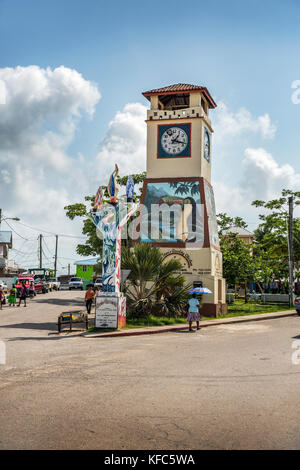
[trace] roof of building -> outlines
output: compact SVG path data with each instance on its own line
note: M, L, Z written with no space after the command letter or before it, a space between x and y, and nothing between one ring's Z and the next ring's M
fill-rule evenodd
M235 233L240 236L245 237L250 237L255 238L254 234L244 228L236 226L233 226L223 231L223 235L226 234L231 233Z
M203 93L207 99L209 104L209 108L214 108L217 106L206 87L196 85L179 83L160 88L149 90L142 93L146 98L150 100L150 96L153 95L173 94L182 93L182 94L199 91Z
M10 246L11 248L12 244L12 232L10 231L0 231L0 244L6 244Z
M95 265L100 262L100 257L94 257L96 258L92 258L78 261L74 262L75 265L84 265L86 266L91 265Z

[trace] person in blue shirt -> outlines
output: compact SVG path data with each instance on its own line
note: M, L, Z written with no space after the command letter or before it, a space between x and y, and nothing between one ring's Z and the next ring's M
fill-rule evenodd
M201 329L200 328L199 326L200 318L200 311L199 313L200 304L199 300L196 298L196 294L192 294L192 298L190 300L189 298L188 307L188 311L187 320L189 323L189 331L193 331L192 326L192 322L196 320L197 330Z

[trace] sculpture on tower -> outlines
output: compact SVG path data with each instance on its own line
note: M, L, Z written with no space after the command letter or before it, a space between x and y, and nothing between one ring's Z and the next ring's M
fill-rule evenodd
M90 212L90 216L97 228L102 233L103 237L102 268L102 292L99 297L102 297L98 303L102 307L107 310L107 304L115 305L117 309L122 308L124 317L124 303L126 306L126 300L121 293L121 237L122 229L132 215L136 212L138 205L132 201L134 192L134 186L132 177L128 178L129 182L126 197L117 199L118 187L117 177L118 175L118 166L115 164L115 169L109 178L108 191L110 202L104 202L102 190L100 187L96 194L94 207ZM97 326L97 298L96 299L96 326L101 327L105 327L103 321L103 311ZM108 322L108 327L112 326Z

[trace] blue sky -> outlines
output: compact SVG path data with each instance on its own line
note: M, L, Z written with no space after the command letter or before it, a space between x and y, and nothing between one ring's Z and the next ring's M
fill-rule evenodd
M74 168L81 165L83 170L91 165L103 169L103 173L109 172L109 157L110 139L120 123L116 117L129 103L149 104L140 93L145 90L180 82L207 86L216 101L226 105L226 116L220 119L219 109L211 113L212 120L216 116L213 177L217 201L223 199L223 192L235 186L243 197L245 174L251 174L253 199L261 194L261 188L254 188L255 171L259 171L260 161L268 154L274 181L264 196L272 197L282 186L281 169L289 164L293 170L286 169L292 184L296 185L300 179L297 167L300 144L299 120L300 106L291 102L292 82L300 78L300 38L299 34L300 14L300 2L296 0L230 1L215 1L210 3L200 0L143 2L139 1L63 0L0 0L0 69L35 66L45 70L48 66L52 71L61 66L81 74L86 83L92 83L101 95L101 99L94 96L89 110L79 98L80 116L71 113L63 118L73 120L74 128L64 144L64 153L71 159ZM41 183L60 193L64 188L64 173L56 175L51 168L41 175ZM244 127L231 134L223 131L229 117L239 121L241 108L247 110L249 121ZM58 112L45 114L34 138L43 135L43 130L50 129L56 119L62 124L62 111L59 117ZM89 182L85 182L75 194L69 187L63 199L74 203L84 195L90 193ZM253 212L242 208L242 198L239 206L226 208L227 212L245 217L254 226L256 220ZM52 222L45 220L43 225L35 212L25 211L28 223L48 230ZM130 131L142 150L142 144L137 135L136 115L142 122L143 108L135 112ZM61 231L81 233L79 224L64 226L61 221ZM267 139L263 131L261 117L267 115L270 122ZM11 200L5 209L10 215L19 208ZM257 178L258 184L264 178L260 173ZM72 245L69 256L76 256ZM109 122L115 123L110 130ZM242 164L246 154L247 163ZM93 181L92 192L97 182ZM78 163L78 155L83 156Z

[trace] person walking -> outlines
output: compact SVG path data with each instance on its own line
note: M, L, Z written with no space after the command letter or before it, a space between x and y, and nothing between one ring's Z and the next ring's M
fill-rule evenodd
M32 281L30 282L29 291L29 296L31 299L34 298L35 289L34 282Z
M19 302L18 307L20 307L22 299L23 301L24 299L24 307L26 307L27 290L24 280L21 285Z
M101 286L98 285L96 288L95 295L96 296L100 295L101 291Z
M91 286L90 286L86 292L85 297L85 299L87 312L89 315L91 311L91 308L95 294Z
M2 306L5 296L4 292L0 286L0 310L2 310Z
M199 313L200 304L199 300L196 298L196 294L194 293L188 303L188 311L187 320L189 323L189 331L193 331L192 326L192 322L196 320L197 330L201 329L200 328L199 326L200 318L200 311Z
M14 283L13 285L9 292L8 301L9 306L13 305L12 306L14 307L16 303L17 295L17 288L16 290Z

